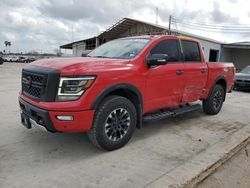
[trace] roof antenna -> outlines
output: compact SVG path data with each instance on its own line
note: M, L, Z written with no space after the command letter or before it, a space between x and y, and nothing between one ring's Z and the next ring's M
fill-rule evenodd
M158 7L156 7L156 25L158 25Z

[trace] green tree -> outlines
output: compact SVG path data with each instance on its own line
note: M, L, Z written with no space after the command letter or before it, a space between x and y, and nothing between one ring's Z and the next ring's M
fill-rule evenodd
M8 44L9 48L9 52L10 54L10 49L11 43L9 40Z
M10 50L11 42L10 41L6 41L4 43L6 48L6 52L7 52L7 48L9 45L9 52L10 54Z
M5 41L4 43L6 48L6 53L7 51L8 41Z

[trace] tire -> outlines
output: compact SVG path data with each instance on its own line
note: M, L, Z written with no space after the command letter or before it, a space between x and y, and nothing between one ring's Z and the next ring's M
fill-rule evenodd
M205 113L211 115L215 115L219 113L222 107L224 100L225 92L224 88L220 85L216 84L212 89L212 90L209 96L206 100L203 100L203 109Z
M236 91L240 90L236 85L235 87L234 85L233 90Z
M136 127L137 119L137 114L136 109L132 102L126 98L120 96L112 95L114 96L109 96L100 104L95 113L95 114L91 130L88 133L89 140L96 146L105 150L110 151L118 149L122 147L128 143L134 132Z

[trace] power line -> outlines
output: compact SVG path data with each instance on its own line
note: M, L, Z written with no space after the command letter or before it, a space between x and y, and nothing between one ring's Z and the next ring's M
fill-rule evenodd
M245 27L249 28L248 27L250 28L250 24L222 24L224 25L220 24L211 24L207 23L195 22L190 22L176 18L176 17L171 18L173 19L173 21L181 22L182 23L186 23L194 25L201 25L205 26L218 27L237 27L241 28L241 27L245 28Z
M194 30L208 31L211 32L220 32L235 33L250 33L250 30L228 30L218 29L214 30L216 29L211 29L199 27L195 27L188 25L183 26Z
M239 26L219 25L207 24L201 23L185 22L175 18L174 16L172 19L172 22L179 25L183 27L185 27L196 30L208 31L211 32L217 32L234 33L250 33L250 29L249 25L248 27Z
M220 26L212 26L202 25L198 25L186 22L175 22L179 24L194 26L195 27L202 27L212 29L226 29L231 30L229 29L234 30L241 29L239 30L243 29L242 30L246 29L250 29L250 27L235 27L229 26L231 27L227 26L222 26L224 25Z
M250 28L228 28L224 27L218 28L207 27L201 26L195 26L188 24L184 23L180 23L176 22L177 24L182 25L186 27L198 29L202 29L214 31L231 31L242 32L246 32L250 31Z

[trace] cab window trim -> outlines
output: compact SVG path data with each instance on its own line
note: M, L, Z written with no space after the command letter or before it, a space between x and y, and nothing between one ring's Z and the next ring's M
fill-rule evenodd
M155 48L160 42L165 41L175 41L177 45L178 56L177 61L168 61L167 65L168 64L176 64L181 62L181 47L178 39L163 39L165 40L161 40L157 42L154 46L152 46L146 57L147 58L148 58L153 48Z
M181 59L182 59L181 61L185 63L202 63L202 58L200 46L198 42L190 40L180 39L179 41L181 49ZM182 42L190 42L196 44L198 47L198 51L200 59L199 61L185 61L185 57L184 50Z

